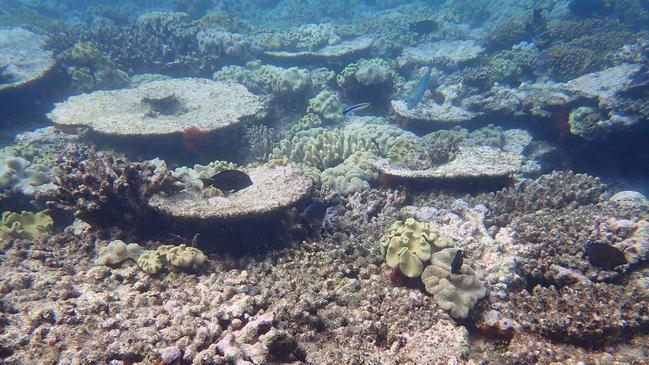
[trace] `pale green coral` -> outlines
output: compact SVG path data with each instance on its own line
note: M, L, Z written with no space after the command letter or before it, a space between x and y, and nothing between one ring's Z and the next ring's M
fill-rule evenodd
M340 122L344 119L342 114L343 108L340 98L337 94L329 90L325 89L313 98L309 100L307 111L309 113L317 113L323 120L331 122Z
M273 89L276 94L281 95L296 95L307 92L311 89L312 83L311 75L308 70L295 67L291 67L283 71L273 82Z
M31 196L40 191L46 190L52 186L50 183L52 171L49 167L39 164L33 164L23 158L4 154L0 154L0 196L11 193L21 193L25 195Z
M174 177L182 179L185 184L188 188L193 188L197 190L203 189L203 184L200 179L210 178L220 171L236 169L240 169L237 164L226 161L219 160L208 163L208 165L195 164L193 168L183 166L175 169L172 173Z
M264 65L259 61L249 61L245 67L237 66L225 66L213 75L214 81L227 81L239 83L245 86L252 91L260 93L269 94L273 93L278 96L282 97L286 97L305 94L311 89L312 83L311 74L309 70L293 67L286 69L280 67L269 65Z
M337 75L336 80L339 87L347 90L356 88L359 84L364 86L368 86L386 85L390 87L397 84L402 80L389 63L383 59L377 58L371 59L361 59L355 63L350 64L343 69L340 74Z
M178 246L168 247L164 249L166 262L167 262L176 267L184 269L194 269L202 265L206 260L205 255L199 250L193 247L189 247L183 244Z
M118 264L128 259L134 260L141 269L150 274L155 274L161 271L165 266L187 270L191 269L195 270L207 260L206 256L199 250L193 247L189 247L184 244L178 246L172 245L162 245L154 250L144 250L141 246L136 243L127 244L120 240L115 240L110 242L107 246L100 248L98 256L94 263L97 265L113 265Z
M163 266L162 260L160 256L157 251L146 251L140 255L137 259L137 264L141 269L149 274L155 274L161 270Z
M428 224L419 222L412 218L408 218L404 221L395 221L379 241L381 252L386 261L387 265L392 268L399 268L404 275L411 278L415 278L420 276L424 269L424 263L431 258L431 254L451 245L452 241L440 237L438 232Z
M73 81L73 86L78 89L85 92L100 89L109 89L123 87L129 85L130 81L127 73L118 69L114 63L107 57L100 52L92 43L79 41L61 55L62 62L67 66L67 71Z
M451 265L455 257L458 252L458 248L446 248L433 254L431 258L431 265L426 268L421 275L422 280L428 293L432 294L439 306L443 309L450 312L450 315L455 318L466 318L469 312L478 300L486 295L486 290L475 274L474 271L465 261L461 267L458 274L451 273Z
M0 222L0 239L13 239L18 238L29 239L42 237L52 228L53 222L52 218L43 212L36 213L24 211L18 213L6 211L2 213L2 218Z
M104 247L99 248L98 256L94 262L97 265L115 265L129 259L137 260L138 258L144 251L142 247L136 243L127 244L120 240L112 240Z
M377 157L374 153L363 151L358 151L351 155L340 164L331 168L325 169L320 176L320 180L323 187L339 193L343 195L347 195L369 189L370 183L378 179L378 170L376 166Z
M323 120L316 114L312 113L308 113L298 120L292 123L288 126L288 130L287 132L289 136L293 136L295 134L300 131L306 130L322 126Z
M299 132L291 138L280 141L279 146L274 149L271 158L275 159L288 158L291 162L301 163L307 166L319 169L320 171L338 164L355 152L360 151L377 151L372 141L352 133L344 133L340 130L334 130L322 128L314 128L306 131Z

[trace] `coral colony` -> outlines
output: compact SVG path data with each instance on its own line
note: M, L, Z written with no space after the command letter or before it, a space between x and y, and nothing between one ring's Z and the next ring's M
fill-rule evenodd
M454 1L381 0L101 1L13 0L0 8L0 364L223 365L305 364L649 364L649 143L649 3L645 0L523 2L514 0Z

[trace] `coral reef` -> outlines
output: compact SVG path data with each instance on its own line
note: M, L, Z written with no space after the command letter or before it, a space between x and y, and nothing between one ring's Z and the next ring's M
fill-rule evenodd
M249 147L249 156L256 161L267 161L272 153L274 145L278 142L277 134L275 130L264 125L255 125L246 129L245 135L245 139Z
M44 237L53 226L53 221L51 217L42 212L36 213L24 211L20 213L10 212L7 211L2 213L2 216L0 222L0 239L14 239L18 238L29 239Z

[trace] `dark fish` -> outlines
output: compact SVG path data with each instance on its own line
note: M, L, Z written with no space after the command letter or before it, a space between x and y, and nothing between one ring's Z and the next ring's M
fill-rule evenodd
M464 253L463 250L458 249L456 252L455 256L451 264L451 273L454 274L460 274L460 271L463 264Z
M541 47L546 43L547 31L547 20L543 14L542 9L534 9L532 14L529 20L525 25L525 30L528 36L533 43Z
M318 202L314 202L309 204L300 215L301 221L305 227L310 236L312 236L322 228L323 224L327 211L328 207L324 204Z
M610 12L614 9L610 0L571 0L568 4L568 8L572 14L577 16L586 17L594 15L603 15Z
M252 181L246 173L238 170L225 170L218 172L210 178L200 178L205 188L209 186L213 187L225 192L235 192L252 185Z
M602 268L606 270L610 270L618 266L626 264L627 260L623 252L615 247L607 244L597 243L594 242L589 244L586 250L586 255L590 263L595 266Z
M345 117L349 114L357 111L362 110L366 108L370 105L370 103L364 102L365 103L361 103L345 108L343 111L343 116Z
M418 86L408 100L408 108L412 109L418 105L422 99L426 90L427 90L429 86L430 78L432 71L432 67L428 67L428 70L419 82Z
M419 21L415 22L409 24L409 30L416 33L421 34L428 34L437 31L439 27L438 23L435 20L429 19Z

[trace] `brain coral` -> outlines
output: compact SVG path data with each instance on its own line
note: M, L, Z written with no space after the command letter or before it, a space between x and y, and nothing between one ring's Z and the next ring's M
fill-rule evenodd
M426 288L426 291L432 294L439 306L443 309L449 311L451 316L455 318L467 318L469 310L473 307L478 300L486 295L486 290L475 274L472 268L465 263L461 266L459 274L453 274L451 271L451 265L458 251L458 248L445 248L440 251L433 254L431 260L431 265L426 268L420 276Z

